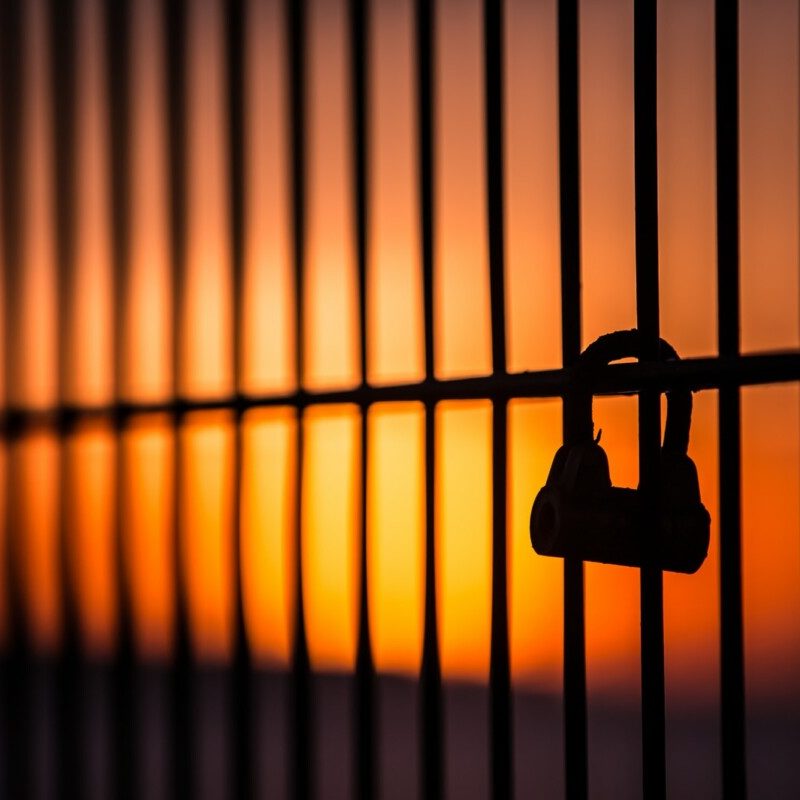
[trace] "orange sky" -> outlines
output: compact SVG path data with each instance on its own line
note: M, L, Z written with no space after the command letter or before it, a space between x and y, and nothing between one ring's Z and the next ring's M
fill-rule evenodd
M137 418L118 441L104 426L83 426L62 445L46 433L28 437L9 448L11 518L26 542L23 574L29 576L28 613L37 641L51 647L59 637L56 547L60 507L72 542L83 635L91 648L103 652L113 645L115 593L111 575L114 502L119 501L128 546L136 639L141 652L155 656L169 648L173 618L170 535L175 491L180 492L192 642L204 658L225 658L232 635L233 426L228 414L193 414L175 436L164 417ZM797 10L790 2L742 0L742 345L745 350L797 347L800 341ZM714 354L716 346L713 73L713 1L665 0L660 7L659 97L662 331L685 356ZM508 358L511 371L559 366L560 353L555 1L509 2L506 23L506 197ZM490 365L480 3L440 3L436 63L436 371L441 377L488 372ZM416 175L412 2L379 2L372 24L368 372L373 382L420 379L423 365ZM587 343L603 332L635 325L631 0L583 0L581 6L583 339ZM349 147L347 27L343 4L312 0L309 12L308 260L305 293L305 385L314 388L357 384L356 288ZM800 663L800 640L787 638L800 595L800 397L797 386L743 391L744 580L748 679L759 691L781 694ZM253 2L247 29L247 154L243 387L250 392L282 391L295 385L283 60L277 5ZM182 308L181 392L199 397L229 392L232 378L224 54L219 1L190 2L187 56L188 188L187 289ZM127 398L154 399L170 392L170 297L163 36L154 0L132 4L131 246L120 385ZM488 667L491 511L491 407L485 402L441 404L436 413L436 512L440 642L445 675L486 679ZM413 404L382 404L369 411L367 505L373 644L380 670L417 671L421 652L424 512L423 411ZM301 516L307 628L312 662L319 668L348 668L354 658L360 425L355 407L313 409L305 414ZM77 264L67 350L73 366L64 396L90 404L110 397L110 263L107 202L108 131L104 120L100 2L79 2ZM27 5L24 135L23 281L12 304L16 348L26 356L11 360L10 400L48 406L57 396L50 114L43 2ZM297 418L290 409L252 411L244 421L241 509L247 624L257 657L271 663L286 661L290 639ZM527 534L528 512L560 440L560 401L519 401L509 405L509 591L512 671L518 680L551 689L560 686L562 603L561 563L533 555ZM696 395L691 447L713 522L711 554L698 575L664 578L668 689L704 698L717 681L718 638L716 394ZM588 681L598 691L627 691L638 683L638 572L590 564L586 569ZM618 397L594 404L616 483L636 485L636 400ZM174 459L180 459L181 486L171 485Z

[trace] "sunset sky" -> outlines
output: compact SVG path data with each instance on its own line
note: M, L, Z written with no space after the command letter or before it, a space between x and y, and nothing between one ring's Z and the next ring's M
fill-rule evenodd
M44 650L57 646L59 627L58 514L66 521L84 641L98 654L113 649L115 622L113 547L116 502L121 504L137 645L150 658L169 653L175 592L170 580L172 507L179 494L193 645L200 658L226 659L233 637L232 550L234 426L229 412L195 412L174 432L165 416L137 415L119 438L105 423L83 424L63 442L47 432L26 436L1 451L12 521L23 538L27 612L36 641ZM295 375L285 58L279 3L251 1L247 27L246 206L242 390L253 393L340 387L358 384L357 288L350 139L348 26L344 0L310 0L308 20L307 257L304 299L304 375ZM189 1L187 61L187 254L179 321L172 318L164 31L156 0L131 2L130 246L117 388L126 400L164 399L172 393L172 329L180 326L179 393L193 398L226 396L233 389L233 314L222 0ZM48 408L61 399L92 405L115 397L108 170L110 161L100 1L78 1L76 270L67 292L63 382L59 378L52 123L45 2L25 5L22 264L15 297L4 287L13 340L5 342L7 402ZM289 653L294 525L301 523L307 630L313 666L349 670L355 658L360 435L358 408L344 405L309 410L300 422L289 408L251 410L244 418L241 508L247 629L259 661L285 664ZM741 345L746 353L800 347L799 8L787 0L741 0ZM716 354L716 253L713 0L661 0L659 27L659 172L661 332L684 357ZM558 167L555 0L509 0L506 17L506 308L509 372L560 367ZM436 19L435 368L440 378L487 373L491 368L483 113L483 33L479 0L443 0ZM376 2L370 31L368 379L374 383L420 380L424 371L416 145L414 25L411 0ZM581 0L581 100L583 344L606 332L635 326L632 0ZM771 699L796 696L800 651L800 387L794 385L743 389L743 564L748 690ZM491 404L479 401L441 403L436 411L436 516L440 646L445 676L485 681L489 663L492 440ZM424 503L424 410L416 403L382 404L369 410L367 508L372 638L378 669L412 674L419 669L422 635ZM562 563L534 555L528 539L528 513L561 439L561 401L513 401L509 407L508 558L512 672L519 683L557 691L562 680ZM713 527L709 558L696 576L665 576L664 599L668 691L700 703L717 696L719 646L717 393L695 394L691 446ZM586 571L588 688L602 692L639 692L639 574L635 570L588 564ZM594 403L616 485L637 485L637 399L605 398ZM295 463L302 454L302 488L294 485ZM303 454L296 453L296 425L303 425ZM181 486L172 485L174 459L180 459ZM296 491L302 490L301 520L294 519Z

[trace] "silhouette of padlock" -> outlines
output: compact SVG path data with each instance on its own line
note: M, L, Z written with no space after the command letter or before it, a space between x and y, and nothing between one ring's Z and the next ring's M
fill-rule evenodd
M696 467L687 454L692 404L691 392L686 388L667 391L667 419L661 453L659 487L648 503L639 490L612 486L606 453L595 438L592 417L592 395L587 380L579 380L572 407L575 435L572 442L561 447L556 454L546 484L538 493L531 512L530 535L534 550L542 555L636 567L646 564L668 571L693 573L701 566L708 552L710 516L701 501ZM600 338L585 350L578 361L578 374L587 378L591 369L625 357L639 357L641 341L637 330L612 333ZM660 360L677 360L678 356L670 345L660 340Z

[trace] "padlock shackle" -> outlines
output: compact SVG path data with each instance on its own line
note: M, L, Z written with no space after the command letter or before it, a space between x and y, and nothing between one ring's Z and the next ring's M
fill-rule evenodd
M594 439L594 427L592 411L593 395L588 374L597 368L625 358L642 358L642 338L638 328L605 334L584 349L577 362L576 382L572 396L565 400L571 407L569 411L575 427L570 438L575 442ZM687 454L692 410L692 394L688 388L672 388L666 392L667 400L667 416L662 451L679 454ZM668 361L679 360L679 356L673 347L663 339L659 339L658 361Z

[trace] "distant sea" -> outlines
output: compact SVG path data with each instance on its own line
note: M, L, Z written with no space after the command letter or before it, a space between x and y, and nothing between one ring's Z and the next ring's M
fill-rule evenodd
M589 754L590 798L620 800L641 797L640 704L607 697L589 697ZM518 689L514 695L515 798L562 799L564 790L561 697ZM488 689L484 686L460 683L444 685L446 797L450 800L489 799ZM191 752L194 797L204 800L231 800L232 728L229 673L205 669L194 673ZM171 798L172 739L169 673L161 668L137 672L129 731L134 762L134 796L154 800ZM381 675L377 683L380 798L408 800L419 796L419 697L415 680ZM353 797L352 676L315 674L312 680L315 705L313 752L309 766L314 777L316 799L337 800ZM719 721L716 712L701 708L667 709L668 797L683 800L721 798ZM748 781L751 798L800 798L800 713L792 705L779 705L769 709L748 709ZM253 674L251 720L257 798L289 799L287 675L273 671ZM79 712L79 771L87 799L113 797L113 684L108 669L96 668L83 675ZM40 667L32 682L28 751L34 767L31 797L57 797L58 707L55 674ZM0 769L8 769L6 741L2 741ZM4 740L11 734L7 725L1 729Z

